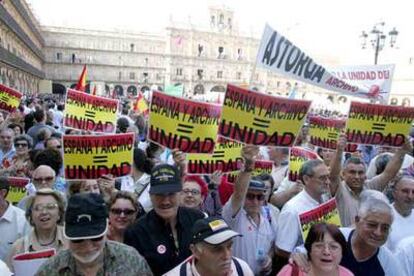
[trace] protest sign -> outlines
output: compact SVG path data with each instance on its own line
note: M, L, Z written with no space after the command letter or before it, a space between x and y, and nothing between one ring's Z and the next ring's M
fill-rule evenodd
M64 150L63 154L65 177L67 179L97 179L106 174L111 174L115 177L120 177L130 174L133 161L134 133L126 133L124 134L118 134L97 136L87 135L63 135L63 142Z
M292 146L305 120L310 105L310 101L296 100L281 98L243 89L232 85L228 85L222 109L222 115L219 130L219 135L224 138L233 140L248 144L287 147Z
M211 174L218 169L224 173L240 170L241 166L243 160L241 156L241 151L243 144L234 141L226 140L220 140L216 144L212 155L206 154L187 154L187 174Z
M335 76L322 66L314 62L312 58L306 54L281 34L274 30L268 25L266 25L260 44L256 62L256 65L272 71L306 83L320 87L328 90L350 95L367 98L371 98L378 96L375 91L371 91L370 87L365 85L359 86L354 83L349 83Z
M37 271L43 263L56 254L56 250L53 248L49 249L45 249L40 251L26 252L13 256L12 262L15 275L22 276L30 276L35 275Z
M19 106L20 104L21 99L23 95L22 93L1 84L0 85L0 110L10 113L14 112Z
M221 109L219 105L197 102L181 98L174 97L155 91L152 93L152 99L150 109L148 139L158 144L171 149L177 148L184 152L191 153L213 153L218 130L218 126Z
M305 240L312 225L318 223L323 222L336 225L339 227L341 226L339 214L336 203L335 198L333 198L328 201L309 211L299 214L299 218L303 240Z
M265 173L267 174L271 174L273 166L273 162L271 161L257 160L259 161L255 161L254 169L252 172L252 176L257 176ZM229 173L227 176L227 181L229 182L234 183L238 173Z
M304 163L309 160L315 159L319 158L317 154L309 149L307 149L299 147L292 147L290 150L289 164L289 168L288 177L289 181L296 182L299 177L299 172L302 165Z
M369 65L347 66L342 66L329 69L329 70L333 75L342 80L351 83L353 83L359 86L365 86L373 89L370 91L374 92L378 93L378 97L383 103L387 103L389 99L391 88L392 81L395 65L391 64L392 65ZM374 88L378 90L374 91Z
M27 178L15 177L8 177L8 182L9 180L10 187L6 200L14 205L16 205L22 198L26 196L27 192L26 190L26 186L30 181L31 180Z
M84 92L80 92L72 89L68 89L64 113L64 127L72 128L87 131L109 133L114 133L116 129L116 125L118 104L119 100L110 99L91 95Z
M396 147L402 146L405 142L406 136L409 134L414 116L414 108L410 107L406 107L383 105L354 102L351 102L351 105L348 117L346 129L347 141L350 143L377 145Z
M324 148L329 149L335 150L337 145L338 140L342 129L345 127L346 121L338 119L327 118L316 116L310 116L309 119L309 132L310 142L312 145Z

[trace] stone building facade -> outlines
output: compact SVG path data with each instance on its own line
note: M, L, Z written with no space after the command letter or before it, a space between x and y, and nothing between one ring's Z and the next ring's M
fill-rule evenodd
M0 2L0 82L25 93L33 94L39 92L39 84L42 79L45 79L45 74L43 70L43 66L45 59L43 52L44 40L39 25L30 8L24 0L4 0Z

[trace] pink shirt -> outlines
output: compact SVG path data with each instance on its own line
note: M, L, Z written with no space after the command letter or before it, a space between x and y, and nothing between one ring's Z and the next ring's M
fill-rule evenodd
M299 269L295 270L296 274L292 273L293 271L294 270L292 265L288 264L289 265L285 265L282 269L277 275L278 276L305 276L309 274L305 273ZM354 274L346 268L342 266L339 266L339 276L354 276Z

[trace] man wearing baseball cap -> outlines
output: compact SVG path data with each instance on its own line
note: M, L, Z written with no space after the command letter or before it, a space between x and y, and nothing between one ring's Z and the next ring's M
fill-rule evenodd
M276 235L276 221L266 214L264 206L266 194L266 186L264 182L258 179L252 179L252 173L257 155L259 151L259 147L247 145L242 148L242 155L244 162L244 167L239 174L234 187L234 193L223 208L222 216L232 229L242 234L244 239L235 239L233 247L234 256L245 260L255 274L267 275L271 272L274 247L273 246Z
M236 232L231 230L224 220L217 217L209 217L197 221L192 228L192 240L190 245L190 249L193 253L191 257L166 274L164 276L178 276L213 275L217 276L254 275L247 263L240 259L232 257L232 250L233 238L241 235Z
M69 199L65 217L64 235L69 241L69 249L61 251L58 255L54 256L42 265L36 274L37 276L64 275L153 275L145 259L135 250L123 244L106 240L106 234L108 227L108 211L105 203L101 195L92 193L75 194Z
M197 210L184 207L179 207L179 193L182 189L181 175L176 167L168 164L160 164L153 168L151 173L149 194L153 206L152 210L125 231L124 240L126 244L135 248L144 256L155 275L161 275L172 269L191 255L189 247L191 240L191 228L197 220L204 217L204 214Z

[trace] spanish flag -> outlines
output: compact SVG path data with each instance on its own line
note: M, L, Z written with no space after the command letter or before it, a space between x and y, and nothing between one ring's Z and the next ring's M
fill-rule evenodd
M146 116L147 114L148 116L149 110L148 105L142 93L139 93L139 94L133 108L134 112L142 114Z
M86 65L84 65L83 69L77 84L75 89L79 91L81 91L85 92L86 86Z

